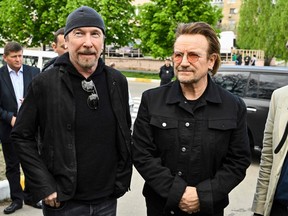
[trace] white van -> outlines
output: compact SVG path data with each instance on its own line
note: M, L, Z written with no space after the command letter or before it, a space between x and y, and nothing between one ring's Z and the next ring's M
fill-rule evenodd
M35 50L23 49L23 64L27 64L28 65L37 67L41 70L45 64L46 63L51 59L57 56L57 53L56 53L52 51L45 51ZM0 48L0 66L1 68L4 64L5 63L3 58L4 48Z

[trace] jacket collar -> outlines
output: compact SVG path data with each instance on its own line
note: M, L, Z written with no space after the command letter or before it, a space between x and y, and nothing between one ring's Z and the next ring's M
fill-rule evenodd
M219 90L217 86L212 80L210 77L210 75L206 75L208 76L208 84L206 89L204 93L204 98L207 102L216 103L222 103ZM166 101L167 105L168 104L180 103L181 101L186 100L182 92L182 90L178 79L170 84L171 85L170 92L169 91ZM168 84L167 88L169 86Z

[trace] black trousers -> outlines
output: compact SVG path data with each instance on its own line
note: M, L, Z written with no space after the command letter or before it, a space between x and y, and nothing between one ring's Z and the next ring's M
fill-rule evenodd
M286 206L280 203L276 200L274 200L271 211L270 216L287 216L288 214L288 206Z
M10 197L12 201L12 202L16 202L20 204L22 204L23 200L30 202L32 201L32 197L31 195L25 187L25 189L24 193L23 191L20 182L20 162L16 151L13 144L10 139L9 140L2 142L2 148L5 162L6 166L6 176L9 183L10 193Z

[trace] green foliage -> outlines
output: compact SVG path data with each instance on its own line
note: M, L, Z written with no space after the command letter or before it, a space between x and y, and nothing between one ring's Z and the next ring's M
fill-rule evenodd
M71 11L83 5L86 5L91 7L98 11L102 16L105 22L107 28L106 41L107 44L115 43L121 46L126 45L133 40L132 28L129 22L133 21L134 13L134 9L131 4L131 0L97 0L99 1L91 0L0 0L0 36L3 45L5 39L9 41L14 40L19 42L24 45L32 47L50 44L53 40L53 34L58 28L66 26L65 25L66 18Z
M2 39L9 40L14 40L28 46L38 46L42 44L48 44L53 38L52 32L58 29L60 25L57 19L58 14L61 14L61 7L64 3L61 1L57 2L54 0L49 1L41 0L2 0L0 3L0 30Z
M288 12L287 14L288 7L287 0L277 0L275 6L271 0L243 0L240 12L240 18L238 27L237 44L241 49L257 49L264 50L265 54L265 65L269 65L273 57L277 56L283 59L287 60L287 50L285 46L287 41L288 29Z
M144 53L150 53L154 57L164 58L172 54L175 30L178 23L183 23L199 21L204 21L214 26L221 17L221 10L216 7L212 7L209 0L150 0L152 1L139 7L139 14L136 18L137 22L135 31L137 32L138 36L141 40L141 48Z

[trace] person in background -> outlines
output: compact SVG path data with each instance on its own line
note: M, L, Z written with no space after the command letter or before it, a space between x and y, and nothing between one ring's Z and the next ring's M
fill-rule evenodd
M66 21L64 35L68 51L55 60L54 67L39 75L32 81L25 100L20 110L18 119L12 132L12 136L22 164L23 170L29 181L31 190L36 200L43 200L43 212L45 216L70 216L89 215L116 216L117 198L122 196L129 190L132 172L132 166L130 153L131 129L131 118L129 110L128 84L126 77L121 72L106 65L100 57L103 50L105 37L105 25L101 16L93 8L82 6L69 14ZM38 144L35 138L38 129L41 146L40 154L37 149Z
M43 71L45 71L53 67L54 65L55 60L56 62L57 57L67 52L67 48L64 37L64 27L59 29L54 33L54 40L52 44L52 47L54 51L55 52L59 55L53 58L45 64L42 70Z
M166 58L165 60L165 64L162 66L160 68L159 76L161 80L160 85L164 85L171 82L171 81L174 76L174 70L172 65L171 67L171 62L169 58Z
M263 145L260 164L259 175L257 182L252 208L255 216L288 216L288 158L287 154L288 150L288 141L287 137L288 131L288 114L287 110L288 104L288 86L285 86L274 91L272 95L267 119L264 132Z
M251 60L251 66L255 66L256 64L257 59L255 54L254 54Z
M133 132L132 156L135 167L145 180L143 195L145 196L148 216L170 215L181 216L188 215L223 216L224 208L229 204L228 193L243 180L247 169L250 164L250 151L246 121L246 106L242 99L233 95L214 83L211 79L209 74L216 74L220 64L220 44L215 31L207 23L201 22L179 24L176 33L173 58L176 80L164 86L148 90L143 93Z
M247 67L249 65L251 61L251 57L248 55L247 54L244 58L244 63Z
M236 63L236 65L242 65L242 55L239 51L237 54Z
M20 164L14 144L11 140L10 135L11 131L14 126L20 108L27 92L28 85L36 75L40 73L40 69L23 64L23 48L18 42L9 42L5 45L3 57L6 64L0 68L0 141L1 139L3 153L6 166L6 176L9 183L10 195L12 202L9 206L4 209L4 214L10 214L23 207L23 199L25 204L30 205L36 208L41 208L41 203L32 202L32 196L30 192L30 189L26 184L24 193L20 184Z
M236 65L237 56L236 52L235 54L234 52L232 56L232 61L235 62Z

